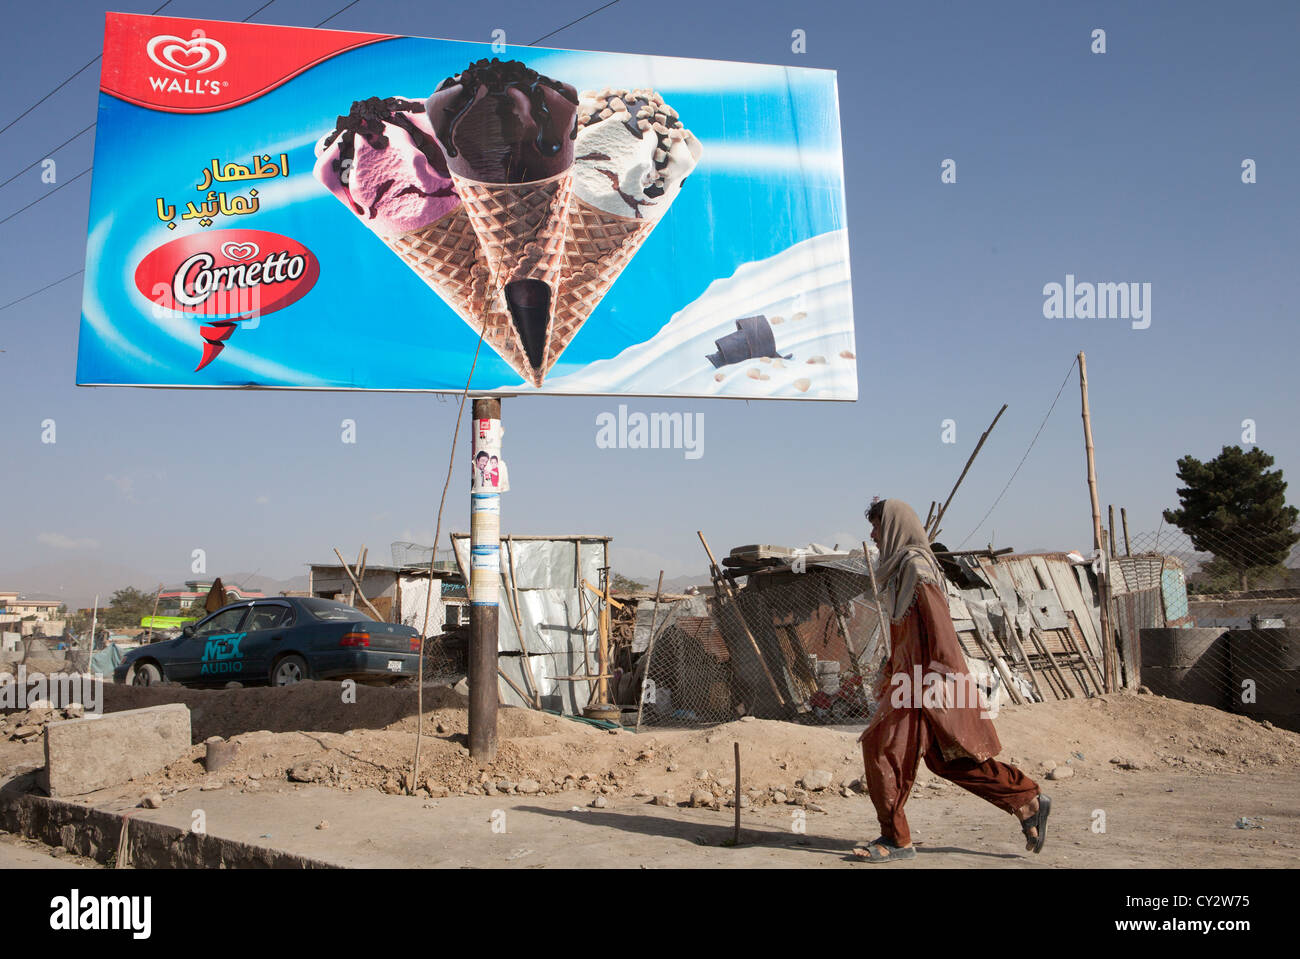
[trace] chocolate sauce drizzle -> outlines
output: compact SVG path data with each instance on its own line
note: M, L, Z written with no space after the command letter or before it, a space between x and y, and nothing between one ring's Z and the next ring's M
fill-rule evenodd
M372 149L381 150L388 148L389 140L384 131L386 124L391 124L407 132L416 148L422 153L431 166L443 179L451 180L445 158L436 140L411 122L407 114L425 112L425 104L394 97L386 98L373 97L352 103L349 115L337 117L336 129L324 140L324 147L328 148L341 137L338 155L330 165L343 183L348 183L346 171L351 169L355 156L355 136L361 136ZM392 185L390 181L380 186L368 217L374 218L378 202ZM450 184L446 193L439 191L425 196L451 196ZM353 202L359 214L364 212ZM416 189L410 186L403 193Z
M504 134L517 137L521 126L515 115L514 103L505 91L512 87L522 90L528 97L530 115L539 132L533 143L542 157L554 157L562 148L563 133L559 131L545 99L545 89L548 88L576 105L578 99L572 87L538 73L519 61L504 61L486 58L471 64L459 74L445 79L434 93L460 85L460 90L444 110L451 118L445 145L448 156L458 156L455 141L457 127L480 97L493 97ZM573 127L567 136L571 140L577 138L576 114Z

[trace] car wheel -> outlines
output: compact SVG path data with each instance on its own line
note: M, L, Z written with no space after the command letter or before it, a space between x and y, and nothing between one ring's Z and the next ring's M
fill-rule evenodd
M272 686L285 686L295 684L308 678L308 671L306 662L302 657L295 655L289 655L278 661L272 671L271 682Z
M161 672L157 666L151 663L145 663L135 666L131 685L138 686L161 686L163 681Z

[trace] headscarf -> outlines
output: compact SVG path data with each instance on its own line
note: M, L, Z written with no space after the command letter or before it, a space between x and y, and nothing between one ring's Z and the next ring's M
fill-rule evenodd
M911 606L918 586L922 583L943 584L943 575L930 547L930 542L922 523L913 509L901 500L889 499L881 501L879 574L884 588L892 587L889 602L891 620L896 623L902 620Z

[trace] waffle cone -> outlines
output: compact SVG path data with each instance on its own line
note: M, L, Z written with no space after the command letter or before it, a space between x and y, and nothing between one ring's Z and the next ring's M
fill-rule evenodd
M500 297L506 286L514 281L530 279L544 282L551 289L549 327L559 295L566 230L572 198L572 169L546 180L515 184L484 183L452 174L454 184L478 239L485 266L495 279L494 288L489 291L489 302L501 305ZM529 365L530 372L524 377L538 386L541 381L541 371ZM508 313L504 321L512 322Z
M494 350L522 377L533 383L536 375L524 351L510 317L490 305L496 299L491 293L491 275L480 249L480 242L463 203L435 222L421 229L394 237L383 238L384 242Z
M572 201L565 243L559 295L550 329L542 371L544 377L603 298L655 227L658 221L617 216L601 210L576 197Z

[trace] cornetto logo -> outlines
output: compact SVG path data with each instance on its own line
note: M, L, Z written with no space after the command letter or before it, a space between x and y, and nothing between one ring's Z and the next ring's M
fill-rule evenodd
M195 35L189 40L169 35L154 36L146 43L146 52L150 60L171 75L147 77L154 92L202 95L219 95L224 83L215 79L198 79L199 75L211 73L226 61L227 51L223 44L202 34L202 31L195 31Z
M189 313L210 321L199 329L206 343L199 370L217 357L241 320L254 320L294 303L312 289L319 275L319 260L300 242L266 230L228 229L179 238L162 245L144 257L135 270L136 288L154 304L155 315L165 316L167 311Z

